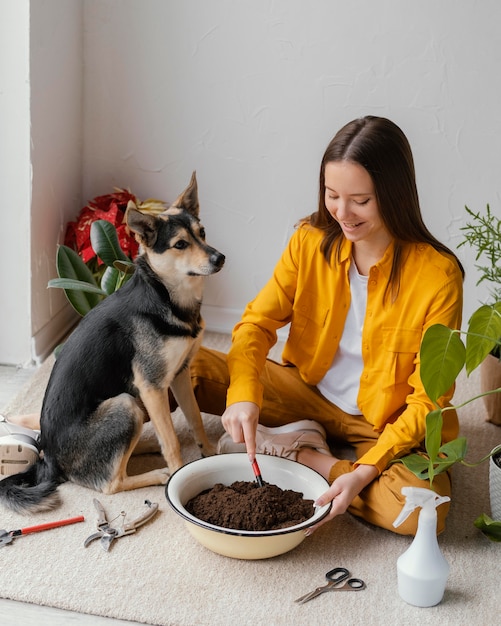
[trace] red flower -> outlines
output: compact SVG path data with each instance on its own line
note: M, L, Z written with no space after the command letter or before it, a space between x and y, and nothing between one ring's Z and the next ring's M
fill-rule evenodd
M93 222L99 220L106 220L115 226L122 250L132 261L138 254L138 245L133 235L131 235L124 221L125 213L129 199L138 204L136 197L130 192L124 189L117 189L115 193L99 196L90 201L81 211L76 221L68 223L64 244L74 249L86 263L96 257L90 241L90 230ZM99 258L97 264L101 264Z

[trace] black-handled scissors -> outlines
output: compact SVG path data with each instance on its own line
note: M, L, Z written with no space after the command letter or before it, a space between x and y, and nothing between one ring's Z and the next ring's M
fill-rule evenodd
M346 568L338 567L327 572L325 576L328 581L326 585L317 588L311 592L295 600L295 602L302 604L328 591L359 591L365 589L366 586L363 580L356 578L350 578L350 573Z

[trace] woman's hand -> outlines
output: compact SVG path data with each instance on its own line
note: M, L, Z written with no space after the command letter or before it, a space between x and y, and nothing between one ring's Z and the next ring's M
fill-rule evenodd
M319 506L323 506L329 502L333 502L329 514L318 523L307 530L305 534L310 535L323 524L331 520L338 515L345 513L348 508L356 496L373 480L378 476L378 471L376 467L368 465L360 465L351 472L339 476L325 492L316 500L315 505Z
M252 402L245 401L235 403L227 407L222 416L222 424L235 443L245 443L250 461L253 462L255 458L256 448L256 432L259 419L259 406Z

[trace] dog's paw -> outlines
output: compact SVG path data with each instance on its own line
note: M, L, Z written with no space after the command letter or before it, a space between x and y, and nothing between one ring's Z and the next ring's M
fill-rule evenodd
M211 444L199 444L199 446L201 453L202 457L206 457L215 455L216 453L216 448Z
M159 478L159 484L165 484L169 481L168 480L173 472L169 468L165 467L158 470L156 470L158 474Z

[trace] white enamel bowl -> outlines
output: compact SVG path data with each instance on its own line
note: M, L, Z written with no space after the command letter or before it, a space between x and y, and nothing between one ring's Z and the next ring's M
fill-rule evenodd
M250 560L270 558L287 552L298 546L305 537L304 531L325 517L330 509L330 504L316 508L313 516L306 521L288 528L268 531L251 531L223 528L196 518L185 509L185 504L202 491L211 488L218 483L229 485L236 481L254 481L254 474L246 453L231 453L204 458L188 463L172 474L166 486L166 498L171 507L185 520L188 530L197 541L212 551L228 557ZM276 485L284 490L290 489L302 493L304 498L315 501L329 486L328 482L317 472L303 465L290 460L268 455L256 455L264 481Z

